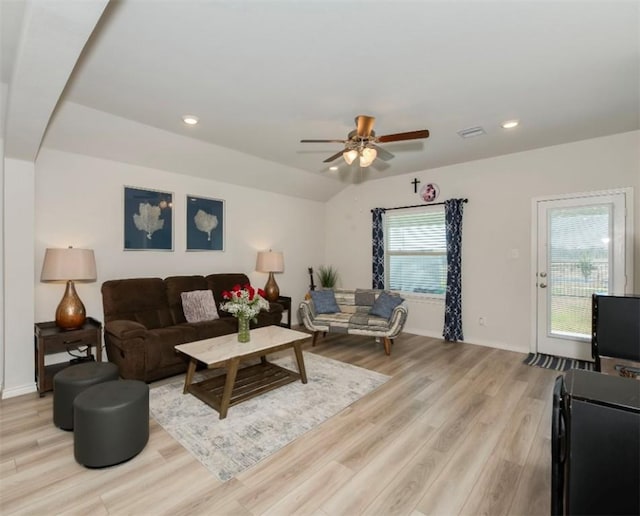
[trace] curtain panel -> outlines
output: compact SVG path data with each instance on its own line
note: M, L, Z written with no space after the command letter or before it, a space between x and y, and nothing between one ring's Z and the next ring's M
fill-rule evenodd
M445 311L443 336L446 341L459 341L464 340L462 326L462 288L461 265L462 233L462 224L464 199L452 199L445 201L445 227L447 246L447 283L445 301Z
M385 261L384 256L384 238L383 223L382 219L385 209L381 208L374 208L372 211L372 289L384 289L384 265Z

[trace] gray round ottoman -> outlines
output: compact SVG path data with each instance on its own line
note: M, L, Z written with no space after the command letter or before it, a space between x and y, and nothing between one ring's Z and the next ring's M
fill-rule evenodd
M140 452L146 445L149 435L149 389L146 383L135 380L119 380L100 383L89 388L77 396L74 402L74 453L76 461L88 467L97 468L118 464L131 458Z
M93 385L119 378L119 371L116 364L109 362L88 362L68 367L56 373L53 379L54 394L53 407L53 419L56 426L65 430L73 430L73 402L77 395Z

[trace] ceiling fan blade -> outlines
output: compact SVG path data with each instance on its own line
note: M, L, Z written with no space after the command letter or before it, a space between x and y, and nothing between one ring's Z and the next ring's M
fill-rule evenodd
M299 141L302 143L346 143L346 141L344 140L339 140L335 139L331 140L311 139L304 139Z
M359 137L369 137L371 134L375 120L375 117L360 115L356 117L357 128L356 132Z
M378 158L384 161L388 161L393 158L394 158L394 155L381 147L376 145L369 145L377 151L377 158Z
M323 161L324 163L328 163L331 162L340 157L343 155L344 150L342 150L340 151L328 158Z
M381 143L408 140L425 138L429 137L429 130L419 130L417 131L412 131L408 132L385 135L378 137L377 141Z

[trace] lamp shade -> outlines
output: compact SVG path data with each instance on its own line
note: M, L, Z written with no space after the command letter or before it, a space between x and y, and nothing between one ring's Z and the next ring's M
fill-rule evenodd
M262 251L258 252L256 264L256 270L259 272L276 272L280 273L284 271L284 260L282 252L275 252L271 251Z
M343 153L343 157L345 161L350 166L353 162L358 156L358 151L354 149L350 149L352 150L344 151Z
M65 281L69 280L80 281L95 281L97 278L94 251L90 249L81 249L69 247L70 248L50 248L46 249L41 276L41 281Z
M360 167L366 167L370 166L377 156L377 152L375 148L370 148L366 147L362 150L360 160Z

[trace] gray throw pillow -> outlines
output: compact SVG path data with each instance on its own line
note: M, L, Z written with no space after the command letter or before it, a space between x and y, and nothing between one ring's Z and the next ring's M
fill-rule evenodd
M183 310L186 320L190 323L213 320L219 318L212 292L211 290L198 290L181 293Z
M321 314L340 312L340 309L336 301L334 291L332 289L312 291L310 293L315 307L316 313Z
M394 309L403 302L403 298L397 295L392 295L383 290L374 303L369 314L388 319L391 317Z

